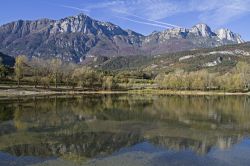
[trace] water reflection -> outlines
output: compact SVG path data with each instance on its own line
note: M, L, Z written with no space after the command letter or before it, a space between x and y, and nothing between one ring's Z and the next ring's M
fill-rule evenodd
M199 97L185 96L136 95L85 95L72 97L60 96L10 100L0 100L0 151L9 153L16 156L58 157L72 161L81 161L102 156L107 156L126 147L131 147L146 141L156 147L170 150L179 151L191 150L199 155L205 155L214 148L227 149L240 142L248 134L250 125L250 98L237 96L226 97L218 96L214 97L208 96Z

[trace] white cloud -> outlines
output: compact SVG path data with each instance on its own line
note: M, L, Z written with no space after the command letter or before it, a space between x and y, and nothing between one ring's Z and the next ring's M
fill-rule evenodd
M201 21L206 22L213 22L213 24L219 26L227 23L241 16L250 12L250 0L209 0L211 1L206 0L201 2L197 0L193 0L190 4L190 10L192 11L196 11L200 12L200 13L199 17Z
M165 25L164 22L159 21L159 20L170 17L170 16L178 14L184 14L190 12L196 12L199 19L203 22L213 22L214 25L222 25L231 21L234 19L239 17L249 12L250 12L250 0L189 0L131 0L103 0L102 2L87 6L86 9L91 11L97 9L105 9L109 11L118 13L123 14L127 17L138 19L144 19L144 21L154 22L156 24ZM171 24L165 23L166 26L171 26Z
M160 21L158 20L164 18L173 14L176 9L176 6L168 2L164 2L161 0L132 0L134 1L128 0L113 0L111 1L105 1L98 3L93 4L95 5L90 5L86 7L87 10L94 11L98 9L105 9L114 13L117 14L117 13L123 15L122 18L128 18L125 20L135 22L148 25L152 25L165 28L180 27L180 26Z
M160 27L165 28L180 27L180 26L165 22L161 20L179 14L179 15L183 14L184 15L188 13L193 12L197 13L197 18L201 22L208 23L216 27L221 26L250 12L250 0L186 0L104 0L102 1L90 1L81 5L85 6L81 8L77 6L61 5L61 7L68 8L80 11L89 14L92 12L99 12L99 10L103 10L107 12L107 16L111 16L118 17L121 19L129 21L147 25Z

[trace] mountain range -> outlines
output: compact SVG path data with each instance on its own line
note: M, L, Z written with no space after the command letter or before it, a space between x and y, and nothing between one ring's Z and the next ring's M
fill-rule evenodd
M227 29L220 29L213 32L207 24L198 24L190 28L178 28L168 29L161 32L154 32L147 36L135 32L130 30L125 30L111 23L98 21L84 14L78 14L80 15L68 17L58 20L42 19L31 21L20 20L0 26L0 52L10 55L14 57L22 54L30 57L34 56L42 58L60 58L65 61L82 62L88 57L97 57L101 56L112 57L122 56L143 55L155 55L174 52L198 49L199 48L211 48L224 45L244 43L244 41L239 34L234 33Z

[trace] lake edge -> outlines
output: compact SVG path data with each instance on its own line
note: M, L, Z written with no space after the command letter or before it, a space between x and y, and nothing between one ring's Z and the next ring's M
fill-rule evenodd
M250 92L232 92L212 91L197 91L189 90L191 91L186 90L182 91L176 90L177 91L171 90L157 90L151 89L137 90L113 91L104 90L96 91L89 91L69 90L65 90L59 91L43 89L27 88L13 88L11 89L0 89L0 97L5 97L26 96L32 96L61 95L67 95L88 94L146 94L173 95L177 95L204 96L250 96Z

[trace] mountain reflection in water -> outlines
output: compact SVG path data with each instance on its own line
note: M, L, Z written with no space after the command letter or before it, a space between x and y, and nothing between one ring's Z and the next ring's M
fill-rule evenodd
M248 136L250 124L250 97L235 96L202 96L198 97L190 96L139 95L85 95L81 96L52 96L17 99L6 99L0 100L0 151L4 153L19 157L29 156L43 158L59 158L69 162L78 163L83 163L92 159L111 156L126 148L128 149L146 142L155 148L167 151L183 152L190 151L198 156L204 156L216 149L223 150L232 148L232 146L239 143Z

